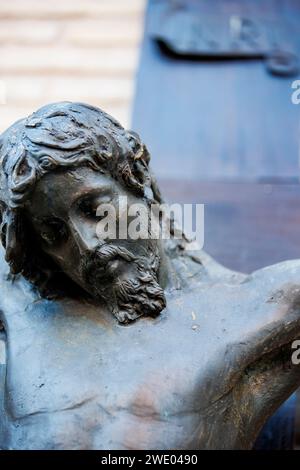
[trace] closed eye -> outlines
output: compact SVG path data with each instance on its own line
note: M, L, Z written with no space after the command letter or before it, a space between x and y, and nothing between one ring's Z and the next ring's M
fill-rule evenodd
M43 220L41 226L40 233L41 239L49 245L57 244L67 240L68 236L68 230L65 223L61 220L56 218L48 218Z
M85 217L92 218L96 218L97 208L97 207L94 203L94 201L92 201L89 199L85 199L81 201L78 206L78 209L81 215L82 215Z
M99 221L104 216L99 214L97 216L97 211L101 205L102 204L106 204L110 202L112 197L108 196L101 197L97 198L86 198L80 201L78 205L78 209L81 216L87 218L91 220L95 220Z

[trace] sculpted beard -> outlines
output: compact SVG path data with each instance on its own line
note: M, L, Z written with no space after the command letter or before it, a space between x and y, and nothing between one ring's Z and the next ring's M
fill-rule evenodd
M87 259L83 260L81 269L84 277L87 283L92 286L95 297L102 299L110 306L112 312L119 322L124 324L134 320L143 315L155 317L165 308L166 302L163 290L158 283L157 276L159 265L159 257L158 253L150 253L149 256L136 256L122 246L103 244ZM122 275L122 267L123 265L124 277Z

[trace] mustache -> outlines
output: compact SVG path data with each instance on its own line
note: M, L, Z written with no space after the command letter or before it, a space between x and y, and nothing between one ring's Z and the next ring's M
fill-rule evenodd
M136 256L124 247L117 245L110 245L105 243L97 248L95 251L86 258L82 260L82 271L87 277L96 269L98 275L102 276L109 275L109 263L119 258L120 258L127 262L132 262L137 260Z
M100 266L104 266L111 261L115 260L114 259L119 257L123 259L128 262L130 262L136 260L136 256L125 248L120 246L104 244L96 250L95 255L97 262Z

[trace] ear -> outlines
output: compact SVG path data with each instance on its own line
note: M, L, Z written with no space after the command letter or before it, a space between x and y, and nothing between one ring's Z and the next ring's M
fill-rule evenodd
M25 247L24 238L25 234L23 228L22 217L19 209L14 210L6 209L3 215L3 218L1 226L1 240L4 247L6 251L5 255L5 259L10 266L12 274L17 274L21 272L23 268L25 256Z
M12 193L12 199L14 204L20 205L24 196L25 191L27 187L30 187L32 181L34 181L36 177L36 169L33 162L28 158L26 158L25 150L23 150L15 163L10 175L9 182L10 190Z

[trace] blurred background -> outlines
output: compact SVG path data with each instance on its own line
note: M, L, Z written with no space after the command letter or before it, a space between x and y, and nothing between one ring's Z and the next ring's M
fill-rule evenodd
M129 126L134 87L134 78L137 66L139 46L143 32L143 25L145 6L144 0L0 0L0 54L1 58L0 75L1 84L0 93L2 103L0 107L0 131L2 131L17 119L26 116L46 102L65 100L74 100L92 103L103 108L122 122L124 126Z
M293 84L300 76L300 0L26 0L0 0L0 132L16 120L29 114L45 103L64 100L84 101L100 107L118 119L123 125L139 132L152 154L152 166L158 178L165 199L171 202L205 203L205 249L220 262L233 269L248 272L287 259L300 258L300 205L299 166L300 106L292 102ZM295 393L268 422L257 442L257 448L296 448L300 441L300 416L299 397ZM5 344L0 341L0 363L5 364Z

